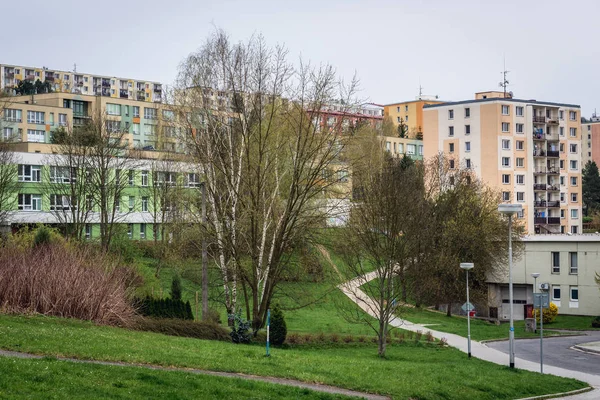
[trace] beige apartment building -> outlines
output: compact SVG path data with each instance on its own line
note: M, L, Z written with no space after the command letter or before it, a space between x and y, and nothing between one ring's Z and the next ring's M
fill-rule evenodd
M501 192L503 202L523 204L523 212L517 217L523 222L527 233L565 233L578 234L582 232L581 127L579 105L515 99L502 92L481 92L472 100L425 105L423 110L424 130L424 157L428 158L442 152L450 158L451 167L460 165L472 169L479 178Z
M54 92L101 96L115 99L132 100L148 102L161 102L163 94L162 84L158 82L147 81L77 72L49 69L45 67L33 67L5 64L0 64L0 90L14 95L14 90L21 81L29 81L33 83L38 80L42 82L49 82Z
M582 159L583 167L589 161L593 161L600 166L600 120L594 116L591 121L581 123L582 141Z
M515 257L513 268L514 313L515 319L520 320L527 316L527 308L533 305L533 292L548 291L550 301L557 306L561 315L600 315L600 291L595 281L596 273L600 273L600 234L586 234L584 235L532 235L523 239L524 250ZM489 316L503 320L509 320L510 310L508 279L508 269L502 275L488 277ZM531 273L539 273L536 288ZM484 315L487 310L481 310Z

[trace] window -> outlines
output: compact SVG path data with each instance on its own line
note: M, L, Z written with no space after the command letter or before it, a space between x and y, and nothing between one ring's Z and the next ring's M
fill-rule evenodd
M391 149L391 143L390 141L386 141L386 146L385 146L387 151L389 152Z
M397 112L400 113L400 106L397 106Z
M523 168L524 166L524 158L522 158L518 157L517 159L516 157L516 166L520 168Z
M147 197L142 197L141 204L141 208L142 212L148 212L148 204L149 198Z
M505 122L502 122L502 132L509 132L509 123Z
M570 149L570 153L577 153L577 144L570 144L569 147Z
M106 121L106 128L107 132L112 133L116 133L121 131L121 121L107 120Z
M502 105L502 115L509 115L509 106L507 105Z
M564 112L563 110L559 110L559 118L560 120L564 120Z
M564 143L560 143L559 146L559 151L562 153L564 153Z
M466 108L464 109L465 111L465 116L463 117L467 118L470 118L470 108Z
M138 123L133 123L132 126L132 133L135 135L139 135L140 133L140 124Z
M562 192L560 194L560 200L563 204L565 201L565 194L566 193ZM561 218L564 218L564 210L561 209Z
M418 148L418 154L421 156L423 156L423 150L424 146L423 145L419 145Z
M120 116L121 114L121 106L122 105L118 104L107 103L106 108L107 114L112 115Z
M470 152L471 149L470 142L465 142L465 150L466 152Z
M41 194L18 194L18 209L24 211L41 211Z
M138 106L132 106L133 117L140 117L140 107Z
M454 169L455 167L455 162L452 158L450 161L449 159L449 167L450 169Z
M521 106L516 106L515 108L515 112L516 116L523 116L524 112L524 108Z
M570 300L574 302L578 302L578 287L574 286L570 286Z
M470 169L471 167L471 161L470 159L466 159L465 161L465 165L467 169Z
M129 186L134 186L135 175L135 171L133 170L129 170L128 173L128 182Z
M571 177L570 182L571 180L571 186L576 186L578 185L577 178L578 177Z
M157 119L157 109L144 107L144 118L147 119Z
M50 210L53 211L70 210L71 206L71 202L69 196L62 195L58 194L51 194L50 197Z
M469 135L471 132L470 125L465 125L465 135Z
M571 233L573 234L577 234L578 232L578 226L574 225L572 226L571 227Z
M146 170L142 171L141 172L141 186L148 186L148 171Z
M91 239L92 233L92 229L90 224L86 224L85 227L85 238L87 239Z
M519 150L524 150L524 141L522 141L518 140L517 142L516 140L516 149Z
M408 112L408 105L405 105L405 112Z
M576 119L576 115L577 115L575 111L570 111L569 114L569 118L571 121L575 121Z
M555 301L560 301L561 299L561 290L560 286L554 286L553 284L552 289L552 300Z
M67 114L59 114L59 119L58 124L61 126L67 126ZM52 114L51 115L52 117Z
M140 226L140 239L145 239L146 237L146 225L145 223L141 223Z
M454 152L454 143L449 143L449 152L452 153Z
M13 135L13 128L9 127L4 127L2 131L3 132L1 140L8 141L16 140L15 136L14 138Z
M577 160L570 160L570 169L572 170L576 170L577 168Z
M574 219L578 219L578 209L571 209L571 218Z
M522 184L520 185L524 184L524 175L520 174L517 174L516 177L516 183L518 184Z
M510 175L508 174L503 174L502 177L502 183L505 184L510 184Z
M502 157L502 166L505 167L510 167L510 158L508 157Z
M168 186L172 186L176 185L177 178L177 174L174 172L159 171L155 173L154 178L154 183L155 185L160 184L165 184Z
M133 224L129 223L128 225L128 229L127 234L128 238L131 239L133 238Z
M8 122L22 122L22 110L12 109L4 109L4 119Z
M564 168L564 160L560 160L559 163L559 167L562 171Z
M575 204L578 200L578 194L576 193L571 193L571 202L575 202Z
M520 123L518 123L515 125L516 133L523 133L524 131L524 124Z
M519 202L523 202L524 200L524 192L516 192L517 196L515 197L517 197L517 201Z
M454 120L454 110L448 110L448 119L452 120L453 118Z
M559 135L561 136L565 136L564 129L564 127L560 127L559 130Z
M129 107L130 106L126 105L125 104L124 109L125 116L129 116Z
M505 150L510 150L510 140L504 139L502 141L502 149Z
M398 143L397 147L398 151L398 153L404 153L404 144L402 143Z
M577 129L573 127L571 127L570 130L570 136L572 137L576 137L577 135Z
M50 166L50 182L55 183L71 183L71 170L69 167L55 166ZM73 181L75 181L75 176L73 176Z
M412 144L408 144L407 147L407 154L410 155L415 155L416 153L416 145Z
M200 186L200 182L199 175L196 173L188 173L187 175L187 179L186 186L189 187L198 187ZM347 171L344 170L345 174L345 181L344 178L340 179L343 182L347 182Z
M135 203L135 197L133 196L129 196L128 200L128 204L129 212L133 212Z
M399 115L397 118L397 122L400 123L402 122L401 118Z
M510 192L505 191L503 192L502 193L502 200L505 201L510 201Z
M148 135L152 136L156 135L157 130L157 126L152 124L144 124L144 135Z
M163 113L163 119L168 120L170 120L169 121L174 119L174 112L171 110L163 110L162 115Z
M41 166L37 165L23 165L21 163L18 167L18 182L41 182Z
M560 272L560 253L558 252L551 252L552 269L552 273L555 274L559 274Z
M455 136L454 135L454 126L449 126L449 130L448 135L451 137Z
M32 111L28 111L27 114L27 121L28 123L37 124L44 124L45 122L45 114L44 112Z

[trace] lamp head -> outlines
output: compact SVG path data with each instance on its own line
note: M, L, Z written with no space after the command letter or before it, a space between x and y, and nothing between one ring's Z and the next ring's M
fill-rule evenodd
M474 263L460 263L460 268L464 270L470 270L474 268Z
M523 208L521 204L500 204L498 207L498 211L503 214L508 215L512 215L516 213L521 212Z
M540 273L536 273L538 272L535 273L531 273L531 276L534 278L538 278L540 275Z

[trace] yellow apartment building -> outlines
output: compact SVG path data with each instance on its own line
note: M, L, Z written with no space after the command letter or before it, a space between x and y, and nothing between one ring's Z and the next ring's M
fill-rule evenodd
M423 109L425 105L443 103L434 97L428 98L422 96L415 100L389 104L384 106L384 118L390 118L396 127L400 126L401 119L407 127L408 137L413 138L417 137L419 133L423 133Z
M579 105L507 98L497 92L481 92L472 100L425 105L423 110L424 154L426 159L443 151L458 168L459 164L470 168L485 182L500 191L504 202L521 203L524 211L519 215L529 234L540 233L582 233L582 181L581 176L582 162L581 151L582 137Z

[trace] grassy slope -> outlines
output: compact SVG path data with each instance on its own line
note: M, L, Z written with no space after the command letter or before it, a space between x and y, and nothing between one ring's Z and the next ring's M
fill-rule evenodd
M312 382L320 382L357 390L389 394L397 398L421 398L472 399L517 398L576 389L586 386L578 381L506 368L476 359L469 359L455 349L423 344L406 344L390 346L387 360L378 359L374 346L342 346L335 348L320 348L274 349L270 358L264 358L264 348L257 346L242 346L228 343L171 337L152 333L134 332L116 328L94 326L89 323L55 318L0 316L0 348L53 355L169 365L292 378Z
M123 399L196 399L201 398L228 399L233 398L256 399L325 399L348 398L343 396L335 396L293 387L239 379L190 374L183 372L150 370L137 367L120 367L84 364L77 364L49 359L30 360L0 357L0 369L2 376L0 380L0 398L21 399L65 399L96 399L100 398Z

